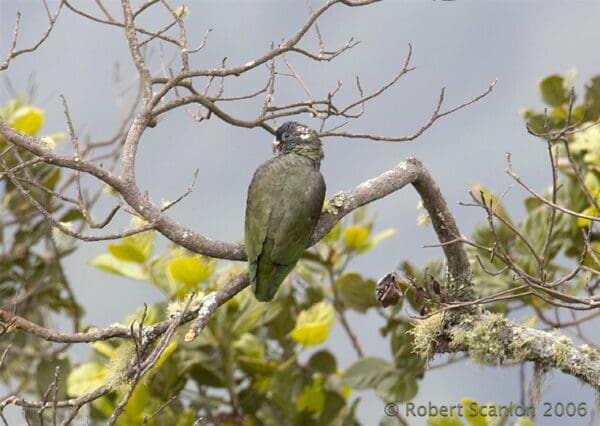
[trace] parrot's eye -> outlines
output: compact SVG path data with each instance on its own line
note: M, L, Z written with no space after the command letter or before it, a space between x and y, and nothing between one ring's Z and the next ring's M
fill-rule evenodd
M288 132L284 132L281 137L282 141L283 142L284 142L290 139L290 134Z

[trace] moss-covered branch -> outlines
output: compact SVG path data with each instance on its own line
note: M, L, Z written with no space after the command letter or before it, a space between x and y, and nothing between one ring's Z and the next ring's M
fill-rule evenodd
M509 320L498 314L485 312L479 314L462 316L461 321L444 328L443 313L437 314L416 323L414 330L414 347L423 357L430 358L434 353L467 352L473 362L488 365L499 365L508 359L520 362L530 361L547 368L557 369L577 378L593 387L596 391L600 391L600 353L587 345L576 346L569 338L556 332L547 332L523 326Z

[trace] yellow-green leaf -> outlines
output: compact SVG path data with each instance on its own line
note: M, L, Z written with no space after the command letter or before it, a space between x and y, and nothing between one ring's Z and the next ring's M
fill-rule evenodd
M107 418L111 416L115 409L115 404L108 396L104 396L94 400L91 403L95 410L97 410L101 413Z
M296 407L299 412L304 410L316 413L322 413L325 403L325 396L322 385L323 379L319 380L316 380L311 384L304 387L296 401Z
M144 308L141 307L137 309L135 313L126 317L124 321L125 326L129 327L135 322L139 326L143 317L143 325L146 326L154 324L162 320L163 318L162 310L158 308L158 306L154 304Z
M235 341L233 345L234 349L240 353L248 357L253 358L265 360L266 352L265 344L259 339L255 335L248 333L244 333L239 339Z
M596 206L589 206L581 212L583 214L589 216L597 217L600 216L598 210L594 207ZM577 220L577 225L580 227L586 227L590 225L591 221L591 220L584 218L578 217Z
M374 237L361 247L359 249L360 253L370 250L376 247L380 243L384 240L396 234L396 229L387 229L375 235Z
M249 307L248 304L231 325L231 329L235 334L240 335L260 325L260 320L265 312L267 305L263 303L259 303L253 300L252 300Z
M153 398L150 392L150 387L147 382L140 382L131 395L123 413L117 421L117 426L127 426L135 424L143 424L144 417L149 417L156 409L156 398ZM129 383L127 387L123 386L120 393L125 393L128 389Z
M156 363L149 371L150 376L153 372L154 372L161 368L161 367L171 356L178 348L178 342L176 341L172 341L163 352Z
M353 225L345 229L344 234L344 239L346 246L352 249L356 249L365 243L369 237L370 231L368 228L360 226Z
M596 241L592 241L590 245L591 245L591 249L586 256L584 263L585 265L593 268L597 270L600 266L600 265L597 261L600 257L600 242ZM583 280L582 283L586 283ZM576 292L572 294L577 294ZM575 289L575 287L572 288ZM579 289L582 290L584 289Z
M509 222L512 222L511 218L506 210L503 206L499 197L492 191L488 188L480 184L475 184L471 187L471 191L476 198L480 201L484 202L486 205L491 206L492 210L499 216L505 219Z
M524 417L520 417L514 424L514 426L536 426L535 421L534 423L531 419Z
M97 352L101 354L110 359L112 359L116 357L118 352L117 349L108 343L103 341L99 341L91 343L92 348Z
M436 415L438 416L429 417L427 420L427 426L464 426L464 423L456 416L446 416Z
M148 281L150 278L148 274L141 264L126 261L119 259L111 254L101 254L90 261L90 264L98 268L115 274L142 281Z
M183 283L189 286L194 286L208 278L213 273L216 263L214 260L207 260L198 254L194 256L184 256L173 259L169 264L168 268L171 275L175 281Z
M599 126L591 126L587 125L584 129L576 132L572 137L572 141L569 145L569 147L574 154L578 154L588 152L596 152L600 151L600 130Z
M295 327L290 334L293 339L304 346L314 346L324 342L327 339L335 320L335 315L333 307L330 303L323 301L314 305L308 309L301 312L298 316Z
M109 244L108 248L111 254L120 259L126 261L141 263L145 262L152 254L156 237L155 231L148 231L122 238L121 243L115 244Z
M592 194L595 194L596 199L600 200L600 175L593 171L586 173L584 179L584 183L589 189Z
M329 232L322 240L322 241L327 242L334 242L338 240L340 238L342 229L342 222L340 221L339 220Z
M78 367L71 372L67 379L67 392L72 397L78 397L91 392L102 386L106 383L106 368L104 365L97 363L87 363Z
M37 108L30 106L23 106L17 110L10 125L16 130L26 133L30 135L35 135L43 125L45 117L43 111Z
M462 400L462 404L465 409L464 413L466 419L470 425L475 426L486 426L487 422L486 417L481 415L481 406L474 400L466 398Z

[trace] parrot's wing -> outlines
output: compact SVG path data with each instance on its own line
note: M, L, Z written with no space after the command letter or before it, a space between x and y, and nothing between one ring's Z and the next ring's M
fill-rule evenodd
M294 265L307 247L317 221L321 213L325 194L325 185L322 175L316 169L303 167L295 170L293 176L286 180L282 188L283 196L283 207L275 219L278 220L274 234L271 258L274 263L285 265Z
M276 180L271 179L272 161L268 161L256 170L248 190L245 223L245 249L248 257L251 281L254 281L257 273L257 266L258 258L262 253L266 238L272 211L273 204L270 200L271 193L273 190L273 184Z

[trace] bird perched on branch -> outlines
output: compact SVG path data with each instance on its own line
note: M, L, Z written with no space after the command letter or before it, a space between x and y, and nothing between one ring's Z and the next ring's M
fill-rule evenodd
M275 156L265 162L256 170L248 189L245 224L245 248L248 258L250 281L256 297L260 301L268 301L272 300L281 283L292 270L308 245L312 234L322 209L326 188L324 180L319 170L321 161L324 155L320 139L315 131L297 122L286 122L277 129L274 144Z

